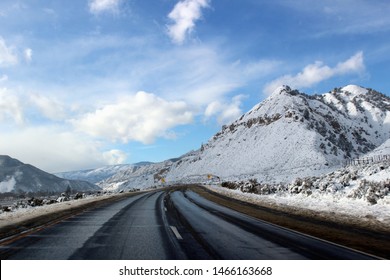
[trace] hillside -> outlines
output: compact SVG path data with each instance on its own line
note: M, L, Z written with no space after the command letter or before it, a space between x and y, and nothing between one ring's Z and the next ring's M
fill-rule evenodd
M65 179L76 180L81 180L86 181L92 183L97 183L106 179L122 171L131 170L136 170L137 168L151 164L151 162L141 162L134 164L122 164L118 165L106 166L94 169L85 170L77 171L64 172L55 174L57 176Z
M98 185L106 190L110 190L125 189L134 190L159 185L163 185L166 177L173 163L172 159L163 162L135 167L133 166L126 169L120 171L111 177L104 180L98 183Z
M0 193L12 192L16 194L27 193L39 193L48 194L64 192L69 188L74 191L97 191L101 189L97 186L87 182L75 180L69 180L63 179L43 171L31 165L23 163L8 156L0 155Z
M334 171L340 167L348 160L366 155L386 142L390 137L390 98L374 90L353 85L349 85L320 95L308 95L284 86L278 89L274 93L231 124L226 125L198 150L187 153L175 161L168 160L164 162L134 169L123 170L106 180L98 184L103 187L113 189L121 187L128 188L140 188L165 182L170 183L206 182L210 180L241 180L255 178L261 182L277 183L282 182L286 183L298 177L317 176Z
M289 181L299 176L318 175L338 167L347 159L358 157L371 151L390 138L390 98L374 91L355 86L348 86L322 95L310 96L284 86L277 90L268 98L237 120L229 125L224 126L213 138L198 151L176 163L172 168L167 178L175 179L191 175L211 173L223 178L244 177L254 177L262 181Z

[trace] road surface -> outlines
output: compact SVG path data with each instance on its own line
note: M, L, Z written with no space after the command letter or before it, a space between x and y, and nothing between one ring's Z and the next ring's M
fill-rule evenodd
M110 204L86 211L44 228L38 230L26 236L15 238L12 242L0 243L0 259L40 259L61 260L70 259L111 260L130 259L151 260L178 259L332 259L371 259L372 257L349 249L279 227L242 214L209 201L193 192L181 190L171 191L167 190L140 194Z

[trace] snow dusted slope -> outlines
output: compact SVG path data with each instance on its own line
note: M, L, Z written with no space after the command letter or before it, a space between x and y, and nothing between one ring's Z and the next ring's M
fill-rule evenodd
M44 193L55 193L64 192L69 186L72 190L79 191L93 191L100 190L100 188L90 183L82 181L66 180L45 172L31 165L23 163L8 156L0 155L0 193L10 192L17 193L35 193L39 192Z
M386 142L390 137L390 98L376 91L353 85L337 88L328 93L320 95L307 95L285 86L279 88L273 94L237 120L225 126L197 151L192 151L176 160L154 164L134 170L123 171L98 184L105 188L141 188L161 184L161 178L168 184L179 183L206 183L211 179L230 180L234 181L255 178L260 182L277 183L290 182L298 177L317 176L334 171L343 165L346 160L363 156Z
M238 120L224 127L205 145L198 151L174 164L168 174L167 179L174 181L184 177L211 173L226 179L254 177L263 181L289 181L295 178L313 175L318 175L340 166L345 159L357 157L372 150L390 138L390 99L384 95L358 86L348 86L322 95L310 96L284 86L278 89L268 98L244 115Z
M87 181L91 183L97 183L106 179L122 171L126 171L127 170L132 169L151 164L150 162L141 162L134 164L123 164L119 165L105 166L100 168L87 170L77 171L64 172L56 174L54 174L62 178L74 180L82 180Z
M368 157L383 156L385 155L390 156L390 139L388 139L388 140L371 152L366 155Z
M153 186L163 185L165 181L165 178L173 163L172 159L159 163L145 165L139 166L135 166L124 169L120 171L111 177L98 183L98 185L105 189L110 191L127 189L130 190L149 188Z

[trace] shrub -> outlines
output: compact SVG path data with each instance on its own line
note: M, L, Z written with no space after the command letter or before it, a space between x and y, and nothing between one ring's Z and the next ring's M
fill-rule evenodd
M238 188L238 185L236 183L232 182L222 182L221 186L225 188L232 189L234 190Z
M308 196L312 194L313 182L313 181L310 177L302 179L297 177L289 187L288 189L290 193L295 194L303 193L304 194L308 195Z
M372 182L365 180L361 180L361 181L358 187L348 195L348 197L358 199L364 199L368 201L372 205L377 203L379 199L383 199L386 196L390 194L390 180L389 180L382 182Z

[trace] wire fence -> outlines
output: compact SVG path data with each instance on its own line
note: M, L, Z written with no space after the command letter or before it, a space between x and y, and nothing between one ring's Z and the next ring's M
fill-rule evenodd
M390 162L390 155L376 155L376 156L361 158L359 158L347 160L344 162L344 166L354 166L371 164L375 163L386 162Z

